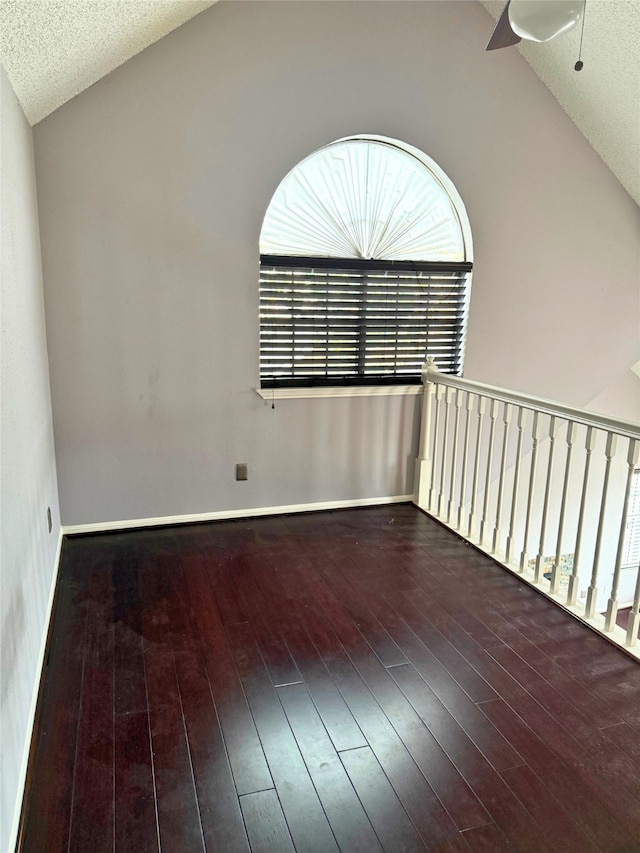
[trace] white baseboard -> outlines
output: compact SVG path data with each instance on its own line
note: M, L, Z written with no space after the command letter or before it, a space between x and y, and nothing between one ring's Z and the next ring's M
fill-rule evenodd
M38 657L30 706L27 721L27 726L18 786L17 790L19 794L16 799L14 814L9 840L9 851L14 851L17 845L30 753L43 669L47 647L47 643L59 570L64 533L61 526L59 532L53 571L50 586Z
M221 520L318 511L382 505L413 501L413 495L396 496L321 502L293 505L248 508L235 510L226 510L196 514L122 520L117 521L63 526L62 531L64 535L86 534L148 527L163 526Z

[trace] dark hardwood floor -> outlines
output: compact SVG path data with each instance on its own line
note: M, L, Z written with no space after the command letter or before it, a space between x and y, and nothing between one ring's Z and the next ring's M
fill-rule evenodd
M640 666L410 505L206 524L68 539L65 543L23 849L28 853L161 851L165 853L287 853L446 851L571 851L576 853L640 851Z

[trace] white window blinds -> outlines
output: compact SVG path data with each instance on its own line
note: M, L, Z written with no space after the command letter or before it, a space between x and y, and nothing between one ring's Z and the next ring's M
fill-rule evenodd
M465 265L387 264L375 262L349 264L307 259L263 256L261 265L260 290L261 345L260 368L262 385L314 385L408 381L419 381L421 368L427 356L432 355L441 371L457 374L461 368L468 269L460 269Z

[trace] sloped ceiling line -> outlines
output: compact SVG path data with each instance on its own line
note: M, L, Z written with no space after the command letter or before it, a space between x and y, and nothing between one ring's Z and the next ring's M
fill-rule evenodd
M0 58L30 124L35 125L53 111L137 54L213 4L217 0L0 0Z

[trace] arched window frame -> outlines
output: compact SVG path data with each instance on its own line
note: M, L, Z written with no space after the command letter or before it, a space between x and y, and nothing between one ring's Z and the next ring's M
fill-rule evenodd
M421 281L430 280L440 281L437 276L448 276L451 281L457 280L458 296L455 308L459 319L456 363L439 363L440 370L462 376L473 258L471 228L464 204L453 182L430 157L414 147L394 139L376 135L362 134L341 139L322 147L299 163L282 181L275 193L265 216L265 223L272 204L284 182L298 167L324 150L341 143L369 141L397 149L418 161L446 196L460 233L463 249L463 260L449 262L445 261L377 260L288 254L260 256L261 328L261 365L260 380L262 396L325 396L379 393L417 393L420 389L420 367L427 355L434 355L438 364L438 354L426 349L412 372L397 369L379 373L352 369L345 375L330 373L312 375L292 368L289 375L275 375L264 369L265 358L270 356L265 344L265 294L269 289L270 274L289 272L291 276L306 276L319 280L325 277L324 291L330 292L332 280L338 275L349 281L352 276L374 277L382 273L389 277L398 276L404 281L409 276L421 276ZM295 309L293 301L290 306L292 317ZM293 343L291 362L296 353ZM295 338L294 320L291 337Z

